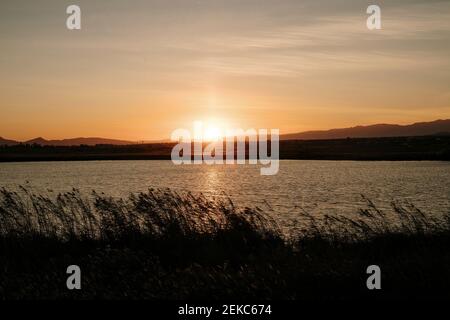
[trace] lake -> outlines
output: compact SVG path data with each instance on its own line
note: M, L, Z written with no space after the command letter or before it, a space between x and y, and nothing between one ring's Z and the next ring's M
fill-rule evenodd
M209 196L224 197L229 196L236 204L246 206L256 206L274 213L281 223L286 227L292 224L299 210L305 210L313 214L340 214L351 215L366 206L361 194L372 200L379 208L389 210L391 201L409 201L424 212L430 214L440 214L450 211L450 162L414 161L407 162L375 161L362 162L356 161L315 161L288 160L280 162L279 174L272 176L260 176L259 165L188 165L176 166L170 161L96 161L0 163L0 187L16 188L21 185L40 193L56 194L76 188L87 194L93 190L117 197L124 197L130 193L145 191L149 188L169 188L179 191L201 192Z

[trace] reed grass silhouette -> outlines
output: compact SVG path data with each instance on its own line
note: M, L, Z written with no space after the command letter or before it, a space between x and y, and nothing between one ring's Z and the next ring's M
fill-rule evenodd
M52 197L36 194L26 188L22 187L16 191L0 188L0 299L36 298L41 299L55 298L76 299L106 298L191 299L303 299L384 297L389 298L420 297L448 297L450 252L450 212L437 217L427 215L410 203L393 202L391 211L385 212L377 208L373 202L365 198L367 205L353 217L330 215L316 216L300 211L298 217L300 232L294 237L285 237L273 217L257 208L240 208L229 199L207 197L201 194L179 193L169 190L150 190L124 198L115 198L94 192L86 196L75 190ZM380 265L383 273L383 294L367 290L365 269L372 264ZM65 288L66 268L73 263L82 268L82 291L70 291Z

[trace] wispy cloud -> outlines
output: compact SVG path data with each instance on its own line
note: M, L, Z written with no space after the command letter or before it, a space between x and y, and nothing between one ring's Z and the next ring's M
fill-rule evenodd
M396 69L430 67L442 65L449 66L447 57L450 52L449 47L439 51L432 47L441 41L450 42L450 2L441 2L428 5L420 4L412 5L408 8L398 7L382 11L383 29L379 31L369 31L366 27L366 14L362 11L359 15L351 14L320 16L316 20L305 23L272 26L249 34L239 35L222 35L218 37L206 33L188 41L166 44L174 49L183 50L196 59L194 65L219 72L248 74L289 76L316 70L334 70L338 69L355 70L364 70L376 68Z

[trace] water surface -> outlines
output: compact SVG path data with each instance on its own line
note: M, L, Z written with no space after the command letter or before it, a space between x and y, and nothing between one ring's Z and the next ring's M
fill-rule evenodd
M220 197L229 196L239 205L258 206L268 211L270 206L279 220L287 225L294 220L300 209L315 214L353 214L360 208L365 206L361 194L372 200L379 208L388 210L392 201L409 201L427 214L440 214L450 211L450 163L425 161L397 162L383 161L379 162L337 161L287 161L280 161L280 170L276 176L260 176L260 166L248 165L191 165L175 166L169 161L99 161L0 163L0 186L12 188L23 185L38 192L55 194L76 188L87 194L94 190L118 197L126 196L132 192L140 192L152 188L171 188L178 191L202 192L207 195Z

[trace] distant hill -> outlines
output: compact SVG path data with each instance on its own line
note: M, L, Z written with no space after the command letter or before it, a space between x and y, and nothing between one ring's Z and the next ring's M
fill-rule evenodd
M24 142L26 144L53 145L54 146L67 146L90 145L96 145L100 144L115 145L126 145L133 144L134 142L122 140L108 139L95 137L81 138L83 137L77 138L58 140L47 140L41 137L40 137Z
M450 119L445 120L438 120L430 122L422 122L409 125L379 124L364 126L359 126L348 128L334 129L318 131L310 131L281 135L279 140L320 140L354 138L400 137L407 136L430 136L428 135L443 136L450 135ZM5 139L0 136L0 145L16 145L21 143L26 144L37 144L45 146L72 146L87 145L91 146L96 145L127 145L144 143L148 144L157 143L170 142L167 140L143 141L137 142L122 140L110 139L95 137L65 139L59 140L47 140L41 137L23 142Z
M2 137L0 137L0 145L15 145L19 143L18 141L11 140L5 139Z
M299 133L287 134L279 136L281 140L307 140L330 139L357 138L388 137L416 136L439 135L450 135L450 119L445 120L438 120L430 122L422 122L409 125L382 124L378 124L366 126L359 126L348 128L335 129L318 131L308 131Z
M8 145L8 146L20 144L20 143L27 144L36 144L44 146L69 146L90 145L90 146L103 144L108 145L126 145L135 144L135 142L127 141L123 140L109 139L95 137L81 138L83 137L77 138L57 140L47 140L41 137L26 141L22 142L12 140L8 140L0 137L0 145Z

